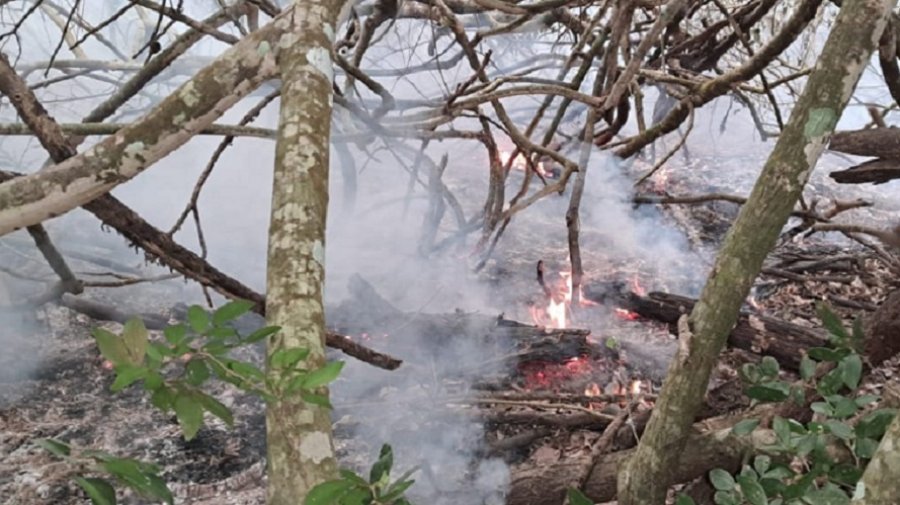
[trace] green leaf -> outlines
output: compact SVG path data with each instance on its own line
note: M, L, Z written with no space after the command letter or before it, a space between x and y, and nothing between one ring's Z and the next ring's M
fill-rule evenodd
M858 437L868 437L878 440L882 437L896 414L896 410L892 409L878 409L862 417L857 424L855 430Z
M742 436L750 434L759 424L760 421L757 419L746 419L737 423L732 429L732 433L738 436Z
M734 491L723 491L719 490L714 495L714 502L718 505L740 505L741 501L738 494Z
M858 409L856 402L849 398L843 396L839 396L833 399L833 417L840 419L846 419L851 417L857 413Z
M824 396L834 395L840 391L844 384L843 375L843 371L841 367L839 367L832 370L819 380L817 386L817 390Z
M403 494L416 482L413 480L406 480L393 483L392 485L388 487L384 494L378 497L379 501L386 503L391 503L403 496Z
M91 500L94 505L116 505L116 496L115 491L111 485L106 480L98 478L91 478L75 477L74 480L85 492Z
M709 474L710 481L715 488L720 491L730 491L735 489L736 482L730 473L722 469L713 469Z
M335 380L339 375L344 365L344 362L338 361L327 362L323 367L309 372L304 383L304 389L314 390L315 389L328 384Z
M762 379L762 375L759 369L759 366L751 363L746 363L739 368L739 373L742 379L746 382L750 384L754 384L758 383Z
M852 428L846 424L836 420L829 420L824 423L831 433L839 438L846 440L851 440L854 436L854 432Z
M229 338L234 337L238 337L237 331L233 328L226 326L219 327L213 327L205 333L206 335L219 341L223 341Z
M164 480L156 474L148 474L147 477L148 481L147 490L147 494L163 501L169 505L174 505L174 498L171 491L167 486Z
M807 355L804 355L800 363L800 375L803 380L809 380L814 377L816 369L817 363L811 358Z
M269 361L271 367L278 369L290 369L294 368L296 364L308 357L310 352L308 348L294 347L293 348L279 349L272 354Z
M842 377L845 385L852 390L854 390L858 387L862 372L863 366L861 358L858 354L851 354L842 359L840 363L842 370Z
M830 479L834 482L850 487L855 486L856 482L862 477L863 469L851 464L845 464L838 464L831 468L828 474Z
M156 389L155 389L150 399L151 403L152 404L163 412L168 412L173 407L174 395L172 390L164 385Z
M575 488L568 488L567 493L569 505L594 505L594 502L588 498L579 490Z
M114 334L102 328L94 328L92 332L102 356L115 366L129 363L129 355L123 340Z
M810 409L814 412L828 417L833 417L834 413L834 409L830 403L824 402L814 402L810 405Z
M771 378L775 378L778 374L780 369L778 361L774 358L770 356L765 356L761 361L759 367L760 372L764 375Z
M766 455L759 455L754 458L753 465L754 469L761 475L763 475L767 472L771 465L771 458Z
M752 505L767 505L767 499L763 489L757 480L746 476L742 475L737 478L740 490L746 500Z
M370 484L377 484L389 475L393 462L393 454L391 446L387 444L384 444L380 451L378 460L373 465L370 471L370 475L369 480Z
M202 334L209 328L210 322L209 314L201 307L196 305L194 305L188 308L187 315L188 323L195 332Z
M276 333L282 329L278 326L266 326L255 331L249 335L243 338L242 341L245 344L251 344L262 340Z
M861 395L854 400L857 406L861 408L866 407L866 406L879 400L881 398L877 395Z
M817 311L819 316L822 321L824 327L833 335L837 337L842 341L846 341L849 337L848 333L844 327L840 317L824 302L817 302Z
M182 429L185 440L189 441L193 439L203 423L203 410L200 404L192 394L185 392L179 392L174 399L173 405L177 419Z
M244 300L233 300L222 306L213 313L212 318L213 323L217 326L236 319L242 315L250 311L255 305L254 303Z
M137 366L126 364L116 367L116 377L110 388L112 392L117 392L123 390L137 381L145 378L150 371L146 368L141 366Z
M874 455L878 447L879 443L878 441L871 438L858 437L855 444L854 451L857 457L864 459L871 459Z
M696 505L696 503L690 496L683 494L679 494L676 499L675 505Z
M772 423L772 427L778 439L784 447L789 446L791 435L790 425L788 423L785 419L779 416L774 416Z
M54 439L37 439L35 444L56 456L62 458L70 455L71 450L69 445Z
M331 409L333 408L327 396L314 393L307 391L301 391L300 393L301 397L305 402L322 407L327 409Z
M201 358L193 358L185 365L185 381L189 384L195 386L199 386L205 382L209 378L210 374L209 368L205 360Z
M174 325L168 326L163 330L163 335L169 343L175 346L183 342L187 335L187 327L183 324L178 324Z
M233 415L230 409L215 398L202 392L196 392L194 395L196 398L206 410L226 423L229 427L233 427L234 421Z
M865 333L863 327L863 320L861 316L857 316L854 320L852 330L852 345L854 349L858 352L862 352L864 347L865 337Z
M752 399L765 402L779 402L788 398L790 394L790 385L779 381L773 381L762 384L752 386L748 388L746 394Z
M363 478L357 474L349 470L345 469L340 469L339 473L342 479L352 482L357 486L365 488L369 488L369 483Z
M144 379L144 389L148 391L154 391L160 388L164 384L164 380L161 374L157 372L150 370Z
M324 482L317 485L310 490L305 499L304 505L334 505L340 497L347 493L347 491L353 487L353 483L342 479L340 480L333 480Z
M850 498L842 491L838 488L833 486L827 486L823 488L815 490L811 490L803 496L803 500L811 505L850 505Z
M824 347L815 347L807 350L808 356L817 361L832 362L837 362L849 353L847 351L832 349Z
M142 364L145 356L148 344L148 332L141 318L133 317L125 323L122 335L129 357L130 363L136 365Z

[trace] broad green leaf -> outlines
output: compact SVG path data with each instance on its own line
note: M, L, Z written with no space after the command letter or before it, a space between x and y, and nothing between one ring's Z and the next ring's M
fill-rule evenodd
M201 307L196 305L194 305L188 308L187 315L188 323L195 332L202 334L209 328L210 322L209 314Z
M328 409L332 409L333 408L327 396L313 393L308 391L301 391L300 394L301 398L306 402L315 405Z
M99 349L103 357L115 366L130 363L129 355L124 342L121 338L110 332L101 328L93 328L92 333L97 343Z
M296 364L308 357L310 352L308 348L294 347L295 348L279 349L272 354L269 360L270 366L277 369L290 369L294 368Z
M373 497L371 489L367 488L352 487L345 495L340 498L340 505L371 505L373 502Z
M683 494L679 494L675 501L675 505L696 505L696 503L690 496Z
M94 505L113 505L117 504L115 491L112 486L106 480L98 478L91 478L75 477L74 480L86 493Z
M810 405L810 409L814 412L829 417L833 417L834 413L834 409L830 403L824 402L814 402Z
M144 389L148 391L154 391L161 387L164 383L163 377L158 372L150 370L144 379Z
M143 363L148 343L148 332L142 319L134 317L126 322L123 329L122 338L126 346L130 362L132 364L138 365Z
M807 355L804 355L800 363L800 375L803 380L808 380L812 378L815 374L817 363L811 358Z
M734 491L723 491L719 490L714 495L714 502L718 505L740 505L741 501L738 494Z
M312 390L328 384L335 380L339 375L344 365L344 362L338 361L333 361L327 363L321 368L309 372L304 383L304 388L307 389Z
M850 498L843 491L836 487L832 486L827 486L823 488L815 490L811 490L803 496L803 500L811 505L850 505Z
M844 440L851 440L854 436L854 432L852 428L846 424L836 420L829 420L824 423L832 434Z
M164 336L169 343L175 346L183 342L187 335L187 327L183 324L178 324L174 325L168 326L162 331Z
M817 384L817 390L824 396L829 396L838 393L844 385L843 372L842 368L839 367L832 370L819 380Z
M750 363L746 363L740 367L739 372L742 379L746 382L750 384L756 384L761 380L762 376L758 365Z
M324 482L317 485L310 490L305 499L304 505L332 505L336 504L338 499L354 486L352 483L342 479L340 480L333 480Z
M171 491L167 486L164 480L156 474L148 474L147 476L148 480L147 493L151 496L163 501L169 505L174 505L174 498Z
M179 392L174 399L173 406L178 421L181 426L185 440L189 441L193 439L203 423L203 410L200 404L192 394L185 392Z
M772 423L772 427L777 437L781 444L787 447L791 438L791 433L790 426L786 420L779 416L774 416Z
M370 471L370 475L369 480L370 484L376 484L380 482L388 476L393 464L393 454L391 446L387 444L384 444L380 451L378 460L373 465Z
M849 398L842 396L834 399L833 404L833 416L839 419L846 419L851 417L857 413L858 409L856 402Z
M863 327L863 320L861 316L857 316L854 320L852 330L852 338L851 340L853 349L860 353L864 350L865 334Z
M737 423L732 429L732 433L738 436L742 436L750 434L759 424L760 421L757 419L746 419Z
M861 358L858 354L851 354L842 359L840 363L843 381L846 386L852 390L854 390L858 387L862 372L863 366Z
M790 394L790 386L785 383L777 381L773 381L762 384L755 385L748 388L746 394L752 399L765 402L779 402L788 398Z
M174 394L172 390L164 385L154 390L150 400L153 405L164 412L168 412L173 406L174 398Z
M866 406L879 400L881 398L877 395L861 395L855 399L855 402L858 407L862 408Z
M205 333L208 337L213 338L219 341L224 341L232 337L238 337L238 332L233 328L226 326L221 326L217 327L214 327Z
M736 484L732 475L723 469L715 469L709 472L709 477L710 481L715 488L720 491L730 491L734 489Z
M185 365L185 381L189 384L195 386L199 386L205 382L210 376L210 372L206 360L199 358L193 358Z
M849 336L839 316L824 302L817 302L817 312L825 328L833 335L837 337L842 341L846 341Z
M773 378L777 377L780 368L777 360L770 356L765 356L761 361L759 367L761 373L766 376Z
M871 459L874 455L878 447L879 443L878 441L871 438L858 437L855 442L854 451L857 457L864 459Z
M267 326L257 330L243 338L242 341L245 344L249 344L257 342L262 340L280 331L281 327L277 326Z
M221 325L227 322L232 321L251 310L255 305L254 303L244 300L233 300L222 306L213 313L212 320L215 325Z
M579 490L575 488L568 488L567 491L568 501L570 505L594 505L594 502L587 497Z
M771 465L771 458L767 455L759 455L754 458L753 465L754 469L761 475L765 475Z
M843 464L838 464L831 468L828 474L830 479L834 482L850 487L855 486L856 482L862 477L863 469L851 464Z
M848 354L846 351L822 347L816 347L806 350L809 357L817 361L836 362Z
M349 470L345 469L340 469L339 473L342 479L352 482L356 485L362 487L366 488L370 485L365 479L353 472Z
M855 428L856 436L863 437L867 437L879 440L884 434L894 417L896 412L894 409L878 409L862 417L858 422Z
M116 377L110 389L114 392L117 392L122 390L133 384L133 383L146 377L149 371L146 367L127 364L116 367Z
M37 439L35 444L50 452L52 454L58 457L65 457L70 455L70 446L67 444L54 439Z
M194 396L206 410L226 423L229 427L233 427L234 422L233 415L230 409L213 397L201 392L196 392Z
M742 475L737 478L741 492L746 500L752 505L767 505L767 499L763 489L757 480L746 476Z

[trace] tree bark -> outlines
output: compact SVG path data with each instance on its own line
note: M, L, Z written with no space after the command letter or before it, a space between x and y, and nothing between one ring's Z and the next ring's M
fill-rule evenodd
M635 456L624 465L619 474L619 505L646 505L663 504L686 443L692 421L703 400L711 371L765 258L782 230L860 77L878 43L894 0L845 0L816 66L749 198L726 237L706 285L690 316L679 320L679 348L670 366L667 379Z
M268 341L267 355L289 348L307 348L310 352L304 366L311 370L325 364L325 320L323 298L326 217L328 201L329 147L332 108L332 89L333 73L331 55L335 25L342 2L338 0L297 0L292 12L281 19L287 22L278 61L282 84L279 130L276 147L272 208L269 233L266 302L268 323L283 328ZM324 407L305 402L295 394L280 397L268 404L266 418L267 431L268 505L293 505L303 502L309 490L317 484L336 476L337 466L333 444L330 411ZM277 383L280 378L279 370L269 369L266 376Z
M857 486L856 496L851 505L891 505L896 504L900 493L900 450L900 416L896 416L883 437L875 454L867 466L862 478Z
M0 184L0 236L22 227L36 224L69 211L107 193L118 185L132 178L189 140L198 132L208 127L234 104L277 74L276 55L292 41L288 30L295 15L291 8L259 30L247 36L202 70L140 120L119 131L95 145L91 149L38 172Z

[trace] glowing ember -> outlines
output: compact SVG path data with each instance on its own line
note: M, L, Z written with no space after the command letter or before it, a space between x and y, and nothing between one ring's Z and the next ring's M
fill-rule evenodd
M636 381L632 381L632 383L630 387L630 394L634 395L638 395L642 393L643 385L641 381L635 380Z
M634 293L639 296L643 296L646 294L646 290L640 285L639 280L637 275L632 277L631 284L631 288Z
M615 308L614 311L617 317L622 319L631 321L639 319L639 314L622 308Z
M585 388L584 395L590 397L596 397L602 395L602 391L597 383L591 383Z

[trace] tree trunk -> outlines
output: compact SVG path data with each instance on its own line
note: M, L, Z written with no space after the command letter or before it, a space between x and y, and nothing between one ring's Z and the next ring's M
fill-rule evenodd
M896 416L883 437L875 454L867 466L862 478L857 486L855 498L851 505L891 505L896 504L900 493L900 450L900 416Z
M330 54L340 5L339 0L305 0L295 2L293 13L283 18L291 24L278 58L282 84L280 119L276 149L272 209L269 234L266 302L268 323L283 328L268 341L267 355L289 348L305 348L311 351L305 365L309 370L325 364L325 326L323 296L326 216L328 201L329 145L332 108L332 62ZM295 505L303 502L309 490L317 484L336 476L337 464L335 459L329 409L305 402L294 393L268 403L266 416L268 480L267 504L272 505ZM279 371L267 370L268 379L279 381Z
M703 400L711 370L737 318L741 305L796 203L812 169L824 149L835 126L878 42L889 12L895 2L891 0L845 0L816 66L749 198L726 237L706 285L690 316L682 318L679 324L679 348L670 366L667 379L637 451L618 474L619 505L648 505L663 504L681 453L684 449L692 421Z

